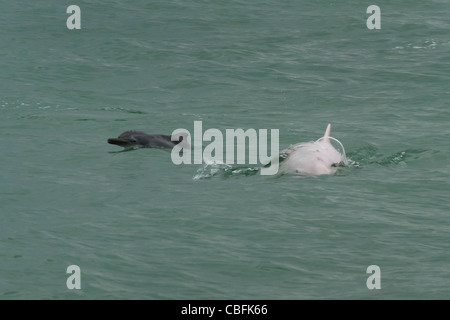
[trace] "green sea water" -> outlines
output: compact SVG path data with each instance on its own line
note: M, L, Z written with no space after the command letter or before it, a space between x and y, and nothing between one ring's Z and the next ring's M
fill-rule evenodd
M79 1L73 2L81 8L81 29L69 30L66 25L68 4L57 1L33 2L1 1L0 12L0 299L450 299L449 175L450 171L450 2L442 0L430 1L235 1ZM332 135L343 143L350 163L331 176L261 176L256 165L172 164L170 150L142 149L125 152L105 141L131 129L167 134L180 127L192 131L194 121L202 121L204 129L279 129L279 148L320 138L330 122ZM368 30L366 7L375 4L381 8L381 29ZM81 289L68 289L68 265L80 266ZM381 289L368 289L368 266L378 265Z

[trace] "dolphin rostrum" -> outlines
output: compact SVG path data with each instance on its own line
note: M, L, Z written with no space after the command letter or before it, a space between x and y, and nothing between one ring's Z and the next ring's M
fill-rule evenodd
M183 136L180 137L178 141L172 141L170 135L154 134L147 134L143 132L131 130L121 133L118 138L110 138L106 141L110 144L114 144L126 148L172 148L183 140Z
M311 175L334 174L337 170L336 165L341 163L348 164L345 153L344 147L340 141L330 136L331 124L328 124L324 136L316 141L308 142L301 142L291 146L280 153L280 157L284 158L284 159L280 166L280 173L290 173L302 175ZM330 139L334 140L341 146L342 154L336 150L330 141Z

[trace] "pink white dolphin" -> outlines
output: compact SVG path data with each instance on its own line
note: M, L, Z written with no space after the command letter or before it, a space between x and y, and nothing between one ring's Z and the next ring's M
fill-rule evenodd
M331 124L328 124L324 136L315 141L298 143L286 149L281 151L280 156L286 159L280 163L279 173L284 174L313 175L334 174L337 169L336 165L342 163L346 166L348 163L342 143L337 139L330 136ZM330 140L336 141L340 146L341 152L335 149Z

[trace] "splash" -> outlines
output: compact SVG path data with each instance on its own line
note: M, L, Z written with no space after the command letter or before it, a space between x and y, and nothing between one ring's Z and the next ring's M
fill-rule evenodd
M260 167L241 167L229 165L224 163L220 161L208 159L204 159L203 165L197 171L192 180L199 180L210 179L214 177L228 178L232 177L247 176L256 174L260 171Z

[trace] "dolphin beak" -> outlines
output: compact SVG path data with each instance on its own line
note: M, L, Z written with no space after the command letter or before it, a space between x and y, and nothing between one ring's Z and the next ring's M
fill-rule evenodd
M117 146L127 147L125 146L129 145L129 141L123 139L115 138L110 138L106 141L110 144L119 145Z

